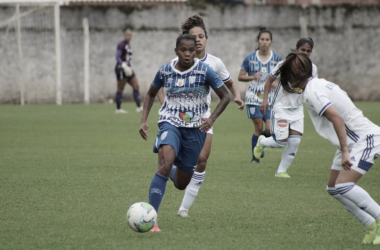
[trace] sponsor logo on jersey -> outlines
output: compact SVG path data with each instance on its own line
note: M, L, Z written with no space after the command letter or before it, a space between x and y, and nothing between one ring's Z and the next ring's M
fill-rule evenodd
M327 83L326 88L330 89L331 91L335 85L336 84L331 83Z
M288 124L287 120L278 120L277 122L277 126L283 128L287 127L288 125Z
M161 135L161 140L164 140L167 136L168 132L166 131L164 131Z
M161 71L161 74L168 75L172 73L168 71Z
M205 71L194 70L193 72L197 74L203 74L204 76L205 72Z
M185 83L185 80L183 79L178 79L176 85L176 86L181 87L183 87Z
M190 76L189 78L189 82L190 84L194 84L195 82L196 76Z
M194 115L193 112L181 112L180 114L180 118L184 121L186 122L190 122Z

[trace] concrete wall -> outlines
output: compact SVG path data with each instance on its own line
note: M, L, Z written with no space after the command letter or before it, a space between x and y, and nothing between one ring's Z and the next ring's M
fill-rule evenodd
M311 59L318 67L320 77L330 80L340 85L354 100L380 100L380 89L377 84L380 74L380 6L354 6L309 7L304 9L299 6L208 6L201 8L183 5L174 6L138 7L61 7L62 93L63 103L74 103L83 102L83 41L82 18L88 17L90 26L90 69L91 73L90 82L91 87L90 96L91 102L99 102L113 98L116 88L116 81L114 72L116 44L123 39L123 28L127 26L135 27L131 43L134 50L133 64L140 83L141 94L144 96L155 74L161 65L170 61L174 56L175 41L179 33L179 25L186 17L198 13L204 16L209 35L207 51L221 58L244 94L247 84L236 81L244 57L256 48L255 38L260 26L265 26L274 33L272 50L285 57L301 36L299 20L302 15L308 21L308 36L313 38L315 46ZM55 103L55 64L53 22L53 8L36 12L22 19L23 68L26 80L26 103ZM20 73L18 62L17 37L14 30L0 26L0 103L20 103L19 89ZM0 22L13 15L14 7L1 7L0 12ZM125 96L131 100L131 87L125 89Z

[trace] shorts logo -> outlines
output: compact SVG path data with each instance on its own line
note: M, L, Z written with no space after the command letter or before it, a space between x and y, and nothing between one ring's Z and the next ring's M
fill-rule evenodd
M166 137L168 133L169 132L165 131L161 134L161 138L160 136L161 140L164 140Z
M176 85L176 86L181 87L185 86L184 85L185 80L183 79L178 79Z
M180 114L180 118L184 121L186 122L190 122L194 115L193 112L181 112Z
M356 161L354 156L353 156L349 159L352 161Z
M195 82L196 76L190 76L189 78L189 82L190 84L194 84Z
M254 115L255 113L255 108L253 107L251 107L250 110L251 115Z
M376 160L379 156L379 154L375 154L374 156L374 160Z
M287 121L285 120L278 120L277 122L277 126L283 128L287 127L288 125Z

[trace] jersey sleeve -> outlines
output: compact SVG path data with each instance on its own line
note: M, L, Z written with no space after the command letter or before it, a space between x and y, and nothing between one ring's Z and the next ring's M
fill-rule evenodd
M231 79L231 78L230 74L226 68L225 64L219 59L218 62L218 70L217 68L216 72L219 76L223 82L226 82Z
M241 64L241 69L242 69L246 72L248 73L249 71L249 56L246 56L244 60L243 61L242 66Z
M162 76L161 71L162 68L159 68L161 69L157 72L155 77L152 83L153 86L157 89L159 89L164 86L164 80Z
M306 95L305 94L305 98L304 98L309 107L310 108L316 112L319 116L322 116L325 111L332 103L326 95L320 91L314 89Z
M313 65L312 69L313 71L312 70L312 75L314 78L318 78L318 71L316 65L313 64L312 67Z
M278 70L282 64L283 62L284 61L280 61L280 63L279 61L275 67L274 67L270 73L270 76L275 79L279 79L280 78L280 74L276 76L275 75Z
M207 84L213 89L217 89L221 87L224 84L222 80L221 79L211 67L207 66L207 72L206 70L205 80L206 84Z

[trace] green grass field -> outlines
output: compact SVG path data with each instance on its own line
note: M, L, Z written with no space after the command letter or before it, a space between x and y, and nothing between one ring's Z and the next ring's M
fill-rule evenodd
M326 193L325 187L335 148L318 136L311 125L309 117L305 114L305 132L296 158L288 171L292 179L278 179L273 177L281 158L282 149L268 149L261 164L251 164L250 143L253 127L252 122L246 118L246 111L238 112L235 104L231 103L214 125L213 147L207 168L206 179L189 213L191 218L180 218L175 216L185 192L176 190L170 180L160 209L159 222L162 233L150 233L140 234L131 230L126 223L126 213L130 205L138 201L148 201L148 189L157 165L157 155L152 153L153 142L157 131L158 103L154 105L149 120L150 128L148 141L144 141L138 133L141 114L136 114L134 103L126 103L122 106L130 112L126 115L114 115L114 105L99 104L83 105L0 106L0 249L213 249L379 249L379 247L360 245L365 228L335 200ZM380 178L379 162L358 182L376 201L380 202L379 182ZM380 103L356 103L374 123L380 125Z

